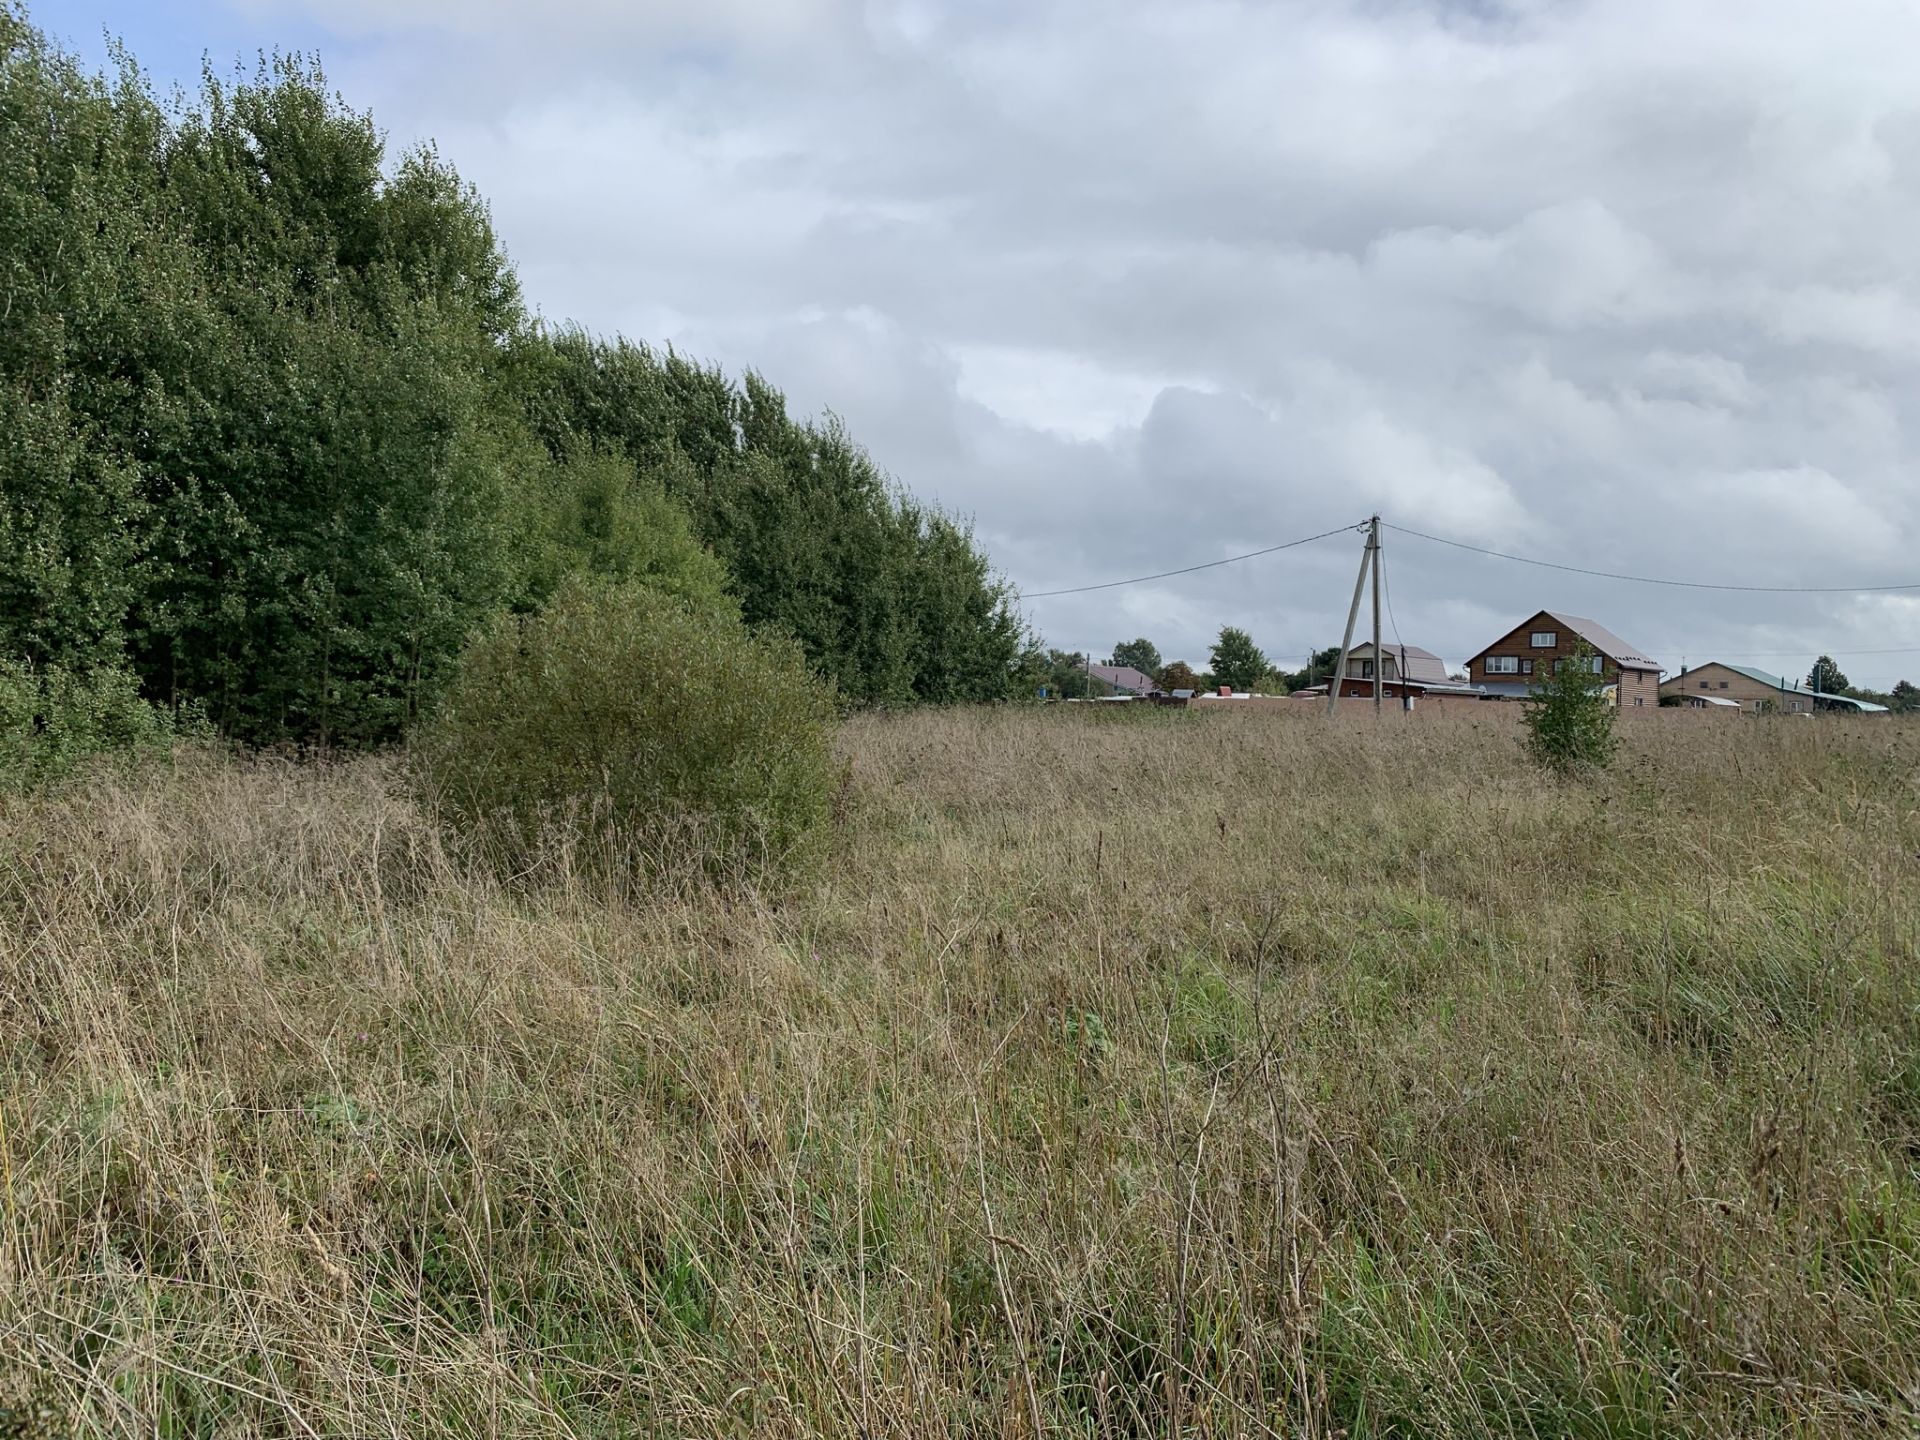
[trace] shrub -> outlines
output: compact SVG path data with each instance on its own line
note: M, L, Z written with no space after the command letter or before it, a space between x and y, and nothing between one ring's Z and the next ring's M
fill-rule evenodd
M832 693L807 671L796 645L753 634L728 613L641 588L572 580L538 614L501 620L469 645L439 709L415 739L416 777L445 816L485 839L508 864L525 866L545 848L592 833L618 843L595 852L617 869L678 868L688 863L758 877L787 868L811 854L832 806Z
M1606 701L1604 677L1592 668L1594 652L1584 644L1536 685L1526 707L1527 745L1532 758L1547 768L1563 772L1603 768L1611 762L1618 742L1614 732L1615 708Z
M55 666L36 668L18 660L0 660L0 790L21 790L64 777L86 758L101 754L129 754L166 748L174 729L168 716L140 698L135 678L123 670L103 667L78 672Z

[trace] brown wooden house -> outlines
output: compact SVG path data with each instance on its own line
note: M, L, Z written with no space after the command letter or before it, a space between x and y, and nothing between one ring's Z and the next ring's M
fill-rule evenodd
M1592 663L1608 683L1616 686L1617 703L1623 708L1650 708L1658 705L1660 664L1593 620L1543 609L1471 658L1468 670L1469 682L1491 697L1522 698L1573 657L1582 644L1593 652Z

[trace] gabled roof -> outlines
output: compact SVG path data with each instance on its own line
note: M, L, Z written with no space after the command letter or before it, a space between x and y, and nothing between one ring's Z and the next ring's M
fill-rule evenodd
M1711 665L1734 672L1769 688L1798 697L1813 699L1866 713L1886 712L1887 707L1850 696L1815 691L1801 681L1793 680L1752 667L1717 661L1709 661L1693 667L1685 673L1690 675Z
M1092 677L1117 688L1129 690L1138 693L1145 693L1154 688L1153 679L1134 667L1102 665L1087 666L1087 671Z
M1660 671L1662 667L1659 662L1641 653L1639 649L1595 621L1587 618L1543 609L1502 635L1512 634L1543 617L1581 637L1599 654L1626 668ZM1488 645L1471 658L1477 659L1489 652L1493 647Z
M1383 642L1381 648L1386 658L1395 662L1395 668L1409 680L1443 684L1448 682L1447 668L1444 661L1432 652L1417 646ZM1352 647L1350 658L1373 658L1372 642L1363 642Z
M1659 663L1593 620L1560 612L1542 611L1547 615L1585 639L1594 650L1619 664L1634 668L1660 670Z

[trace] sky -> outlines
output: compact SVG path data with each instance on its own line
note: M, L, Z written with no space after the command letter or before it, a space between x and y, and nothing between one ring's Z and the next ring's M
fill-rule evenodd
M970 518L997 567L1027 595L1206 562L1383 516L1388 636L1462 661L1543 607L1593 617L1672 670L1716 658L1801 674L1828 651L1856 685L1920 676L1920 593L1853 590L1920 581L1920 6L1886 0L1179 0L36 0L33 20L90 59L121 35L162 90L277 48L318 52L332 83L385 130L393 154L429 140L484 194L531 303L546 317L662 344L773 380L800 414L836 414L900 484ZM1285 666L1340 638L1361 538L1341 536L1167 581L1022 601L1048 643L1097 655L1136 634L1198 664L1222 624L1240 625ZM1772 595L1630 585L1448 549L1405 529L1590 569L1722 584L1825 587L1838 593Z

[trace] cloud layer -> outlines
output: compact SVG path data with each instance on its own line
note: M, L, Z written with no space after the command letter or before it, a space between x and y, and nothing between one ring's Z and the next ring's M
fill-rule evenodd
M1672 4L1645 0L1308 0L1287 4L1192 0L705 0L701 3L238 0L220 15L270 45L284 29L320 35L333 80L403 143L430 136L487 195L532 299L544 312L762 370L805 411L834 410L905 485L967 513L1007 574L1034 592L1213 559L1379 512L1402 525L1597 569L1753 584L1883 584L1920 579L1915 416L1920 377L1919 11L1888 2ZM1858 683L1920 673L1920 595L1751 597L1614 584L1478 558L1393 534L1387 552L1395 621L1404 637L1458 660L1543 605L1593 615L1673 667L1718 656L1801 671L1828 649ZM1196 660L1220 623L1240 623L1282 659L1338 638L1357 539L1146 586L1032 601L1028 614L1054 644L1103 650L1135 632Z

